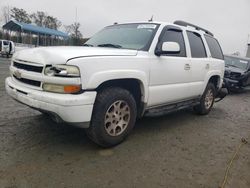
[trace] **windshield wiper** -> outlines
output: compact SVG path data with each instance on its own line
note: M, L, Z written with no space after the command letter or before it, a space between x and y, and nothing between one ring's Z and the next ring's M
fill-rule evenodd
M118 48L122 48L122 46L114 44L108 43L106 44L100 44L96 46L101 47L105 47Z
M90 44L83 44L83 46L92 47L94 46Z
M226 65L228 66L235 67L236 68L240 68L238 66L234 65Z

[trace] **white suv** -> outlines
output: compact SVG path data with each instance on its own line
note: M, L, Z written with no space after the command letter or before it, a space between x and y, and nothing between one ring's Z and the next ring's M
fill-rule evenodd
M9 95L20 102L49 115L58 122L66 122L86 129L88 136L96 143L105 147L113 146L122 142L133 128L136 120L146 114L164 111L171 111L182 108L193 106L195 111L201 114L209 113L217 96L225 95L221 90L224 72L224 57L218 41L214 38L212 33L200 27L181 21L173 23L149 22L111 25L105 28L86 42L83 47L48 47L25 50L16 53L12 60L10 68L11 77L6 79L6 89Z

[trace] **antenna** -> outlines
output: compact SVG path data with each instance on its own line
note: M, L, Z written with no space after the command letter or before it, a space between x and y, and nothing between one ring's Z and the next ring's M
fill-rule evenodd
M78 15L77 8L76 6L75 19L76 24L78 20Z
M152 17L147 21L152 22L153 22L153 20L154 16L152 14Z
M10 7L8 3L8 23L10 20Z

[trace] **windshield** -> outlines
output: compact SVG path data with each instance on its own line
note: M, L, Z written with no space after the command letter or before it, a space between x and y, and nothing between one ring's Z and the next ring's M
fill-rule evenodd
M146 51L148 50L150 46L154 36L157 30L159 25L155 24L147 23L145 24L131 24L115 25L109 26L105 28L101 31L95 35L84 44L84 46L97 47L107 47L116 48L127 49L142 50Z
M229 57L225 57L225 62L226 66L231 66L246 70L248 66L248 62L249 61L245 60L239 58Z
M9 41L3 41L4 46L5 45L9 45Z

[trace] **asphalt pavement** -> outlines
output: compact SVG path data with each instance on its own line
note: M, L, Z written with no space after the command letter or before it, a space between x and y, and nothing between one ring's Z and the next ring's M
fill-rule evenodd
M219 188L223 181L226 169L243 137L249 142L241 147L229 171L226 188L250 188L250 90L228 96L222 101L216 104L210 114L206 116L195 115L190 109L184 110L160 117L150 118L144 118L138 121L132 133L124 143L112 149L103 149L95 145L86 137L84 130L65 124L57 124L38 112L15 101L8 96L5 91L4 80L9 75L8 68L10 61L0 57L0 187L6 188L49 187L85 187L89 188L94 187L132 187L155 188L159 187L170 188Z

